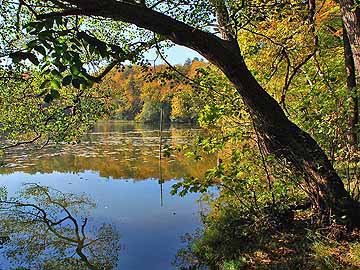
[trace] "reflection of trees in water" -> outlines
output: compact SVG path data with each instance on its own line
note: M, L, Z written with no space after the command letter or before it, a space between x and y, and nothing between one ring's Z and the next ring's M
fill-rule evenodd
M120 248L119 235L110 224L104 224L96 228L89 229L89 220L85 217L88 209L96 206L86 195L66 194L52 188L33 184L26 184L20 193L14 198L1 200L0 228L2 239L6 239L2 250L16 269L45 269L80 270L84 269L99 270L115 269L117 265Z
M16 152L9 154L6 167L1 169L1 173L11 173L15 171L22 171L28 173L34 173L38 172L51 173L55 171L60 172L83 172L89 170L99 172L100 176L105 177L111 177L117 179L129 178L139 180L158 177L158 168L159 146L158 128L144 127L134 123L130 124L124 123L110 122L99 125L90 133L85 137L83 142L77 145L48 146L41 150L34 152L27 152L18 148ZM193 176L197 178L201 178L207 169L216 164L215 158L209 156L200 161L195 161L185 157L183 152L173 151L171 156L164 158L162 164L163 180L177 179L185 177ZM192 138L201 131L195 129L175 128L163 130L163 146L167 145L175 148L182 145L191 144Z
M194 246L196 240L200 239L202 236L202 231L197 230L194 234L187 233L180 238L185 245L185 246L177 251L174 261L172 262L173 266L180 270L217 270L214 266L209 266L199 259L198 254L193 250ZM206 253L206 250L202 251L202 252Z

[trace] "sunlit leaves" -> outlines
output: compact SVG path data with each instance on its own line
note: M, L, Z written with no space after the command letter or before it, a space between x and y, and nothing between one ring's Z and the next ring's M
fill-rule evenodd
M181 196L185 196L187 193L194 192L206 192L207 190L212 184L211 182L205 182L202 180L192 177L190 177L185 179L181 182L174 184L172 187L171 195L173 195L177 194Z
M37 75L34 73L25 80L10 79L0 82L0 109L1 107L0 119L1 125L0 130L1 134L6 134L6 139L1 143L1 148L33 141L41 145L45 143L49 140L53 142L75 142L79 140L84 132L100 117L104 115L109 108L106 104L107 97L100 97L96 96L88 89L80 90L72 88L66 88L62 87L59 80L51 76ZM97 95L101 95L102 91L100 88Z
M16 52L9 55L11 59L15 62L13 63L18 63L23 60L28 60L35 65L38 65L39 63L39 61L35 54L28 52Z

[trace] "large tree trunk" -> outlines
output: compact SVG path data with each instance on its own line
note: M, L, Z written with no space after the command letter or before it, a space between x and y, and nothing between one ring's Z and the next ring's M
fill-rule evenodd
M357 149L358 141L358 137L357 126L359 122L359 116L358 99L356 85L357 85L356 78L355 65L350 43L346 29L343 24L343 32L344 52L345 64L347 76L347 86L349 93L349 113L348 111L349 117L349 131L348 135L351 151L353 155Z
M340 0L340 6L342 15L342 19L345 27L352 53L357 76L358 78L360 75L360 8L354 8L354 0Z
M270 153L287 160L295 167L297 172L303 175L308 185L308 190L310 194L321 202L321 207L323 211L330 212L344 221L359 225L360 223L360 211L359 204L353 200L345 189L342 181L334 169L324 152L312 137L307 133L303 131L286 117L282 110L276 101L265 92L248 70L241 57L234 52L234 56L230 59L223 61L220 67L233 83L254 116L256 126L260 132L264 147Z
M97 0L67 0L78 8L76 9L68 10L57 15L53 13L39 16L40 19L56 16L83 15L88 16L99 16L130 23L157 33L179 45L185 46L198 52L223 71L226 76L233 84L254 117L256 126L260 132L263 143L269 153L274 154L278 157L285 158L293 165L297 172L303 174L309 184L309 190L314 196L318 196L323 203L323 208L330 211L338 217L355 224L360 224L360 212L359 204L353 200L345 189L343 183L329 161L325 153L309 134L303 131L288 119L278 103L262 88L248 69L241 55L238 43L235 39L224 40L212 34L201 31L165 15L147 8L112 0L103 1Z

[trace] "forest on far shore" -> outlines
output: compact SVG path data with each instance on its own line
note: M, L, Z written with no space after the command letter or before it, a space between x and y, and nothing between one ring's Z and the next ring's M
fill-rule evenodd
M187 78L194 78L199 74L199 69L206 68L209 64L201 59L196 58L192 59L187 59L183 65L176 65L176 72L170 67L164 64L153 66L143 67L135 65L130 65L126 66L121 70L117 69L108 74L106 79L101 82L98 87L108 89L112 98L113 108L110 118L118 120L132 120L149 123L159 121L161 109L163 112L163 122L191 123L197 123L198 111L203 107L203 103L196 93L196 89ZM180 76L179 70L182 74Z

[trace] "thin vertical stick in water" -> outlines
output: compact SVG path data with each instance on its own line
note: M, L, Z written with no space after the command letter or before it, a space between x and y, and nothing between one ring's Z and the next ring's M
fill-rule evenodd
M159 133L159 175L160 193L160 198L161 208L163 205L163 187L162 170L161 162L162 160L162 138L163 120L163 108L161 104L160 115Z

